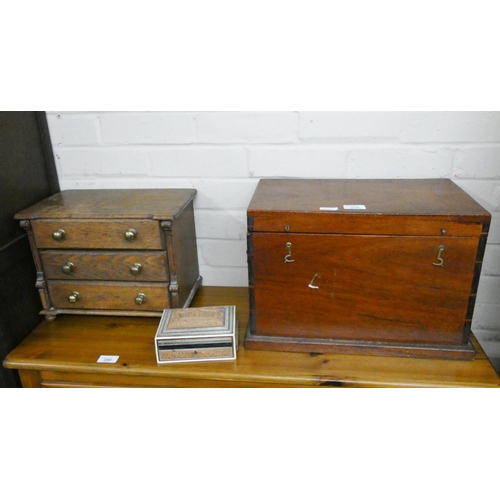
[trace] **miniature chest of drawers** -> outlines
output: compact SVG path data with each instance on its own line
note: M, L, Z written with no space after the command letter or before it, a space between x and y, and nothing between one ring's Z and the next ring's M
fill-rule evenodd
M165 308L188 307L201 282L199 275L193 205L196 189L148 189L110 190L69 190L58 193L16 214L15 217L27 231L37 271L36 285L39 290L43 307L42 313L50 319L61 313L150 316L160 316Z
M475 351L469 340L472 317L491 215L449 179L397 180L333 180L271 179L260 181L248 208L248 254L250 297L250 322L245 338L245 348L252 349L314 352L354 353L467 360L475 357Z

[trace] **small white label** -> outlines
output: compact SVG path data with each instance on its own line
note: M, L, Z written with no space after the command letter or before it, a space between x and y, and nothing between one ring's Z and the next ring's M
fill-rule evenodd
M97 363L116 363L119 358L119 356L113 355L102 355L98 358Z
M343 205L343 208L346 210L366 210L366 206L364 205Z
M320 210L325 211L337 211L338 209L338 207L320 207Z

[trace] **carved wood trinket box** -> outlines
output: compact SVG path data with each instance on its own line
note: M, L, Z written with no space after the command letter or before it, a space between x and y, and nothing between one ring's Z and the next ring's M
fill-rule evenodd
M476 353L469 340L472 319L491 215L452 181L447 179L400 180L342 180L268 179L260 180L248 209L248 254L250 297L250 320L244 346L249 349L313 352L357 353L396 356L471 360Z
M161 316L165 308L188 307L201 282L199 274L193 204L196 193L195 189L141 189L105 190L99 189L62 191L16 214L15 217L27 231L37 271L36 286L39 290L43 308L41 312L50 320L60 313L146 316Z

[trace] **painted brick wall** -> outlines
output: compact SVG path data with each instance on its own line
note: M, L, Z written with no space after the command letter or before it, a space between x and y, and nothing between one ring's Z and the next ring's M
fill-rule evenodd
M243 286L247 285L246 248L246 209L259 178L268 177L355 178L451 178L493 214L493 218L478 295L474 324L475 329L500 331L500 112L55 112L47 113L61 189L193 187L198 190L195 206L201 275L206 285Z

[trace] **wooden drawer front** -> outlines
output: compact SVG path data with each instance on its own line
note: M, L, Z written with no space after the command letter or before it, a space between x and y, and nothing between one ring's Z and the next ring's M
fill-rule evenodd
M481 232L482 222L471 222L467 223L448 220L442 217L424 216L417 217L413 216L396 215L392 216L373 214L359 214L332 212L325 211L320 213L309 213L306 218L303 213L281 212L259 213L250 218L249 225L257 232L277 232L288 231L293 233L350 234L364 235L368 234L385 235L418 236L436 236L444 234L448 236L479 236Z
M129 249L162 250L160 234L159 222L151 220L79 220L74 219L68 220L54 220L32 220L32 226L36 244L39 249L50 248L115 249ZM125 233L130 229L135 229L136 237L130 241L125 238ZM54 232L63 229L64 237L59 240L53 239Z
M79 309L157 311L170 307L168 288L167 284L131 283L126 284L117 282L99 283L89 283L80 281L53 281L48 283L49 292L53 307L59 309ZM141 293L145 295L146 301L141 305L136 304L135 300ZM77 299L74 303L67 299L75 292L79 293Z
M443 343L461 344L478 243L476 238L361 236L283 234L257 234L252 235L253 256L250 263L253 275L255 318L255 333L264 335L396 342ZM443 266L437 266L440 262L437 257L443 258ZM441 244L444 248L438 256Z
M162 252L100 252L96 251L78 252L46 250L40 252L46 279L83 280L143 281L154 282L164 282L169 281L166 253Z

